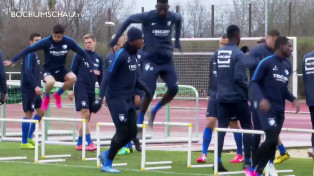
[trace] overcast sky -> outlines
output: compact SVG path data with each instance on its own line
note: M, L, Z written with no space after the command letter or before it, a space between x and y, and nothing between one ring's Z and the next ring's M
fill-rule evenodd
M141 7L144 7L145 11L147 11L155 9L155 7L157 0L135 0L136 2L136 6L138 6L134 9L135 11L136 12L141 11ZM170 6L175 7L173 6L179 5L183 6L187 4L187 2L192 2L195 0L170 0L168 1L170 5ZM199 0L202 4L206 5L212 5L210 4L218 5L222 4L222 1L220 0ZM223 3L224 4L231 4L232 2L232 0L224 0ZM127 0L130 1L132 0Z

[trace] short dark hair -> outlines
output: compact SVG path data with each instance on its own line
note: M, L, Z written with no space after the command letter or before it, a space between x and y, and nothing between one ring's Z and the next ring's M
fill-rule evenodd
M228 25L227 31L227 35L228 39L232 39L236 37L238 35L240 35L240 30L238 26L236 25L230 25L229 27Z
M280 38L279 36L275 43L275 50L277 50L281 47L280 46L287 44L289 41L289 39L288 38L284 36L280 36Z
M162 4L167 3L168 3L168 0L157 0L157 3L164 3Z
M227 34L224 34L220 37L223 39L227 39L227 37L228 39Z
M245 54L249 52L249 47L248 46L244 46L239 49Z
M59 33L64 34L65 28L60 24L58 24L54 26L53 29L53 33L56 34L61 34Z
M262 44L266 43L266 42L265 38L261 38L261 39L257 41L257 44Z
M280 32L276 29L272 29L268 31L267 34L269 36L279 37L280 36Z
M31 33L29 37L29 40L32 41L34 41L32 40L36 37L40 37L41 35L39 33L35 32L33 33Z

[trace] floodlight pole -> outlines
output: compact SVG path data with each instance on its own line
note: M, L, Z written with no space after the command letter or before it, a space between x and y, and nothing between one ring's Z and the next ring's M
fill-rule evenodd
M267 35L268 27L268 0L265 0L265 37Z

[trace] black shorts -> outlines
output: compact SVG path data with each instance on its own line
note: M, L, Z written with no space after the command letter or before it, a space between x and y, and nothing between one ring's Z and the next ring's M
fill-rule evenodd
M119 125L126 123L128 123L129 119L128 117L129 113L129 111L135 111L134 102L134 98L115 97L108 97L106 100L108 106L113 122L116 126Z
M280 133L281 130L285 119L284 112L275 110L271 108L269 111L270 112L265 113L258 109L258 115L261 126L261 127L263 131L274 130L279 133Z
M43 80L44 80L46 76L50 75L53 76L56 81L60 82L64 82L64 77L65 79L66 74L70 72L68 69L64 68L60 68L52 70L47 70L45 68L42 72L42 74Z
M218 106L217 108L217 102L215 100L211 100L211 98L208 102L207 110L206 115L206 117L213 117L217 118L218 114L217 110ZM228 112L230 113L230 121L237 121L238 119L235 114L236 114L236 113L232 111Z
M75 99L75 101L76 111L80 111L82 109L90 109L90 105L95 101L95 93L90 91L88 91L81 89L74 89Z
M42 100L40 96L36 94L34 90L30 90L32 91L23 91L21 92L22 96L22 100L23 110L25 112L29 111L34 112L34 109L37 109L41 107Z

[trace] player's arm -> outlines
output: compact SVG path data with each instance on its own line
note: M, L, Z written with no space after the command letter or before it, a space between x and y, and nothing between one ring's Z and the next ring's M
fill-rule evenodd
M175 27L175 48L181 49L180 39L181 33L182 23L182 19L181 15L177 14L176 18Z
M260 85L266 74L268 69L268 64L264 62L260 62L255 71L252 78L251 83L250 81L249 96L250 100L259 102L261 100L264 98L264 94L263 96L260 86Z
M251 70L255 69L257 66L259 62L258 59L259 61L259 52L258 48L254 48L250 51L249 52L249 53L245 55L244 62L246 66L247 67Z
M245 64L244 65L243 60L245 56L243 53L241 53L237 55L236 56L234 68L234 79L235 83L241 87L246 93L247 96L248 94L248 84L247 80Z
M97 81L99 84L100 86L102 81L103 79L104 72L104 68L103 64L104 66L102 58L100 58L99 61L100 75L97 76Z
M11 65L20 59L24 57L29 53L37 51L41 49L43 49L47 46L48 40L49 39L43 39L34 44L26 48L15 56L9 61L5 62L5 66L9 66Z
M72 61L71 67L71 71L76 75L77 75L81 61L81 57L77 54L75 54Z
M145 13L137 13L139 14L135 14L128 17L122 24L118 30L118 31L114 38L110 41L109 45L112 47L118 42L118 40L127 28L131 23L143 23L145 20Z
M7 94L7 88L5 68L3 64L3 56L1 50L0 53L0 84L1 82L0 88L3 94Z
M210 96L210 93L211 89L215 88L217 85L211 83L217 82L214 80L217 79L217 64L213 64L216 63L216 52L212 57L209 65L210 69L209 76L209 83L207 93L208 96Z
M29 53L24 60L25 70L25 75L28 79L31 86L35 91L37 95L42 95L41 86L40 82L37 81L34 74L34 65L38 63L37 62L35 58L36 56L33 54Z

